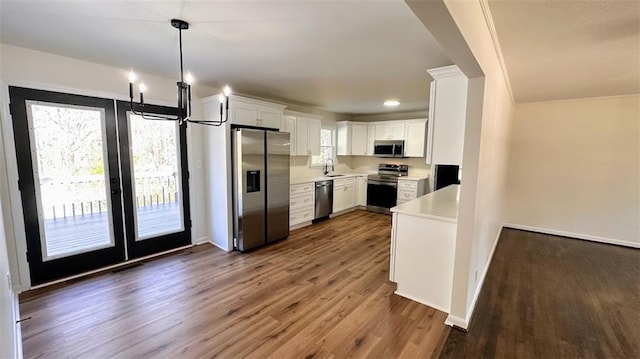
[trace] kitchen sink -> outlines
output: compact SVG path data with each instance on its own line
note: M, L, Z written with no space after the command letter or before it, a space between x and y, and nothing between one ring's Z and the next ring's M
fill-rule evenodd
M337 177L346 176L343 174L327 174L329 175L325 175L325 177Z

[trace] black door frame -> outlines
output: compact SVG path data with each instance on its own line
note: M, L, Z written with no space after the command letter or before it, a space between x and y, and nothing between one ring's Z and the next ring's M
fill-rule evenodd
M120 182L120 173L118 161L118 142L114 102L110 99L9 86L10 105L19 177L19 189L22 202L27 246L27 259L29 264L31 283L35 285L119 263L125 261L125 253ZM59 104L99 108L104 109L107 152L107 164L110 178L109 189L111 196L111 212L113 223L114 246L43 262L34 176L26 104L28 100Z
M189 179L186 132L186 123L179 126L179 131L180 150L182 195L184 231L162 235L157 237L145 239L141 241L135 241L135 223L134 219L135 203L133 199L133 186L123 185L123 191L125 222L125 228L128 258L133 259L191 244L191 222L189 194ZM132 183L130 144L127 113L131 111L131 103L124 101L116 101L119 136L122 180L123 184ZM177 115L177 108L163 106L144 104L144 113L170 115ZM134 110L140 111L140 106L134 103Z

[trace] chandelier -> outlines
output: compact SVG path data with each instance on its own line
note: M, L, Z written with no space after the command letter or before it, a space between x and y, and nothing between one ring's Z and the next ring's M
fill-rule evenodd
M134 102L134 84L137 78L136 74L131 70L129 74L129 85L130 111L146 120L160 120L177 121L179 125L187 123L193 123L212 126L220 126L228 121L229 97L231 90L227 85L219 96L220 102L219 120L196 120L191 118L191 89L194 79L190 72L184 74L183 65L182 36L182 30L186 30L190 27L188 22L178 19L171 19L171 25L179 31L180 78L177 84L177 115L173 116L145 113L144 93L147 89L145 84L141 82L138 87L139 89L139 102Z

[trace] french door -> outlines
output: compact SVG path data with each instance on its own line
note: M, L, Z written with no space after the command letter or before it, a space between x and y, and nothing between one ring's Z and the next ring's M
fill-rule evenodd
M130 259L189 244L190 240L188 189L182 166L186 169L186 138L184 129L180 130L175 123L174 137L168 141L162 139L167 133L146 126L147 136L134 143L151 142L137 151L129 151L131 135L141 131L127 129L129 121L124 120L118 125L114 100L16 87L10 87L9 91L26 236L31 282L35 285L126 261ZM171 157L168 149L158 156L156 144L166 145L172 141L175 145L173 150L175 161L167 160L159 173L150 167L135 171L136 158L149 159L148 151L156 157ZM165 197L165 207L160 206L158 186L142 184L143 189L137 189L134 172L147 177L155 177L157 182L162 182L161 176L168 175L172 181L164 190L173 192ZM132 198L133 192L144 193L145 199L140 207ZM166 224L163 228L154 227L153 220ZM139 231L129 233L137 224ZM168 168L174 164L174 172ZM166 113L172 109L162 108Z
M130 102L117 101L117 114L120 140L123 183L127 184L123 189L123 197L126 204L124 211L128 253L130 258L136 258L190 244L190 233L191 221L190 217L186 139L186 125L178 126L177 121L148 120L130 112ZM145 113L176 116L176 108L144 104Z

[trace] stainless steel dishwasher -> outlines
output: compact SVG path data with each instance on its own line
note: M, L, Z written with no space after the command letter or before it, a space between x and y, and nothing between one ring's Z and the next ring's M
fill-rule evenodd
M315 201L314 220L326 218L332 213L333 199L333 180L327 180L315 182Z

